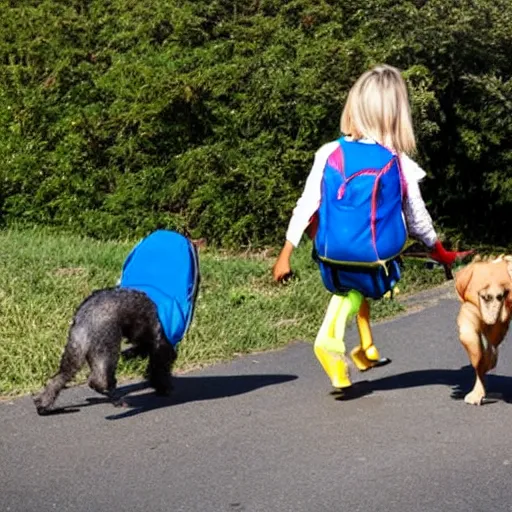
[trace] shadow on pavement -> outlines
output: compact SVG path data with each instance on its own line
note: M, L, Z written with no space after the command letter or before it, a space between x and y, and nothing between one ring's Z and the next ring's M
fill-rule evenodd
M261 374L254 375L218 376L178 376L173 378L173 384L174 388L171 396L167 397L157 396L146 381L118 387L118 395L123 406L114 409L118 413L109 415L105 419L114 420L126 418L156 409L197 401L218 399L247 393L263 387L281 384L297 379L297 375ZM55 409L51 414L60 414L78 412L81 408L99 404L111 403L107 397L87 397L85 402ZM148 389L148 393L132 394L142 391Z
M356 399L371 394L375 391L381 391L419 387L423 386L440 385L451 387L451 399L460 400L471 390L474 383L475 376L473 368L468 365L457 370L451 369L434 369L413 371L390 376L370 381L363 381L357 382L338 396L337 400L343 401ZM492 403L500 400L512 404L512 377L489 374L486 378L487 397L484 403Z
M129 409L118 414L113 414L105 417L110 420L116 420L130 417L145 412L161 408L195 401L210 400L233 396L246 393L264 387L283 383L297 379L297 375L285 375L260 374L256 375L218 376L190 376L174 377L173 382L174 389L171 396L167 397L158 396L152 391L147 393L130 396L125 396L135 391L128 386L119 390L125 395L123 400Z

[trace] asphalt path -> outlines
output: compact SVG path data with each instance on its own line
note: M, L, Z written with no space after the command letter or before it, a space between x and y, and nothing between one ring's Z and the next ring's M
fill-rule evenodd
M297 342L279 351L249 356L176 377L174 397L167 399L156 398L141 382L122 386L127 407L115 408L85 386L64 390L58 401L68 413L39 418L29 396L0 404L0 511L21 512L69 511L220 512L339 512L512 511L512 345L505 341L497 368L488 378L490 403L480 407L466 405L461 398L472 385L473 374L456 334L457 303L443 287L412 302L413 313L374 326L374 337L383 355L392 358L392 364L363 373L353 372L353 392L343 397L332 396L327 378L314 357L310 343ZM349 348L357 342L355 327L346 336Z

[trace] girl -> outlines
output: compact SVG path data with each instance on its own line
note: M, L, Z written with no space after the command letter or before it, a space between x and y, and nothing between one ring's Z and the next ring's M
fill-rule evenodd
M413 152L416 146L411 117L406 85L397 68L381 65L363 74L357 81L350 91L341 118L341 131L345 136L321 147L316 153L313 166L306 182L304 190L293 212L286 235L286 241L273 268L273 276L276 281L280 281L291 273L290 259L305 230L314 235L319 221L329 228L329 215L319 219L321 201L336 199L323 197L320 191L329 189L322 185L327 163L336 160L335 153L340 154L340 147L344 147L338 160L343 168L349 169L355 165L362 169L367 169L365 160L372 159L378 146L387 154L397 157L398 173L401 177L405 189L401 197L385 197L386 202L397 202L402 211L400 218L405 217L409 235L421 241L432 250L431 257L442 264L452 265L456 259L467 254L446 251L439 240L421 195L419 183L427 174L406 154ZM351 386L345 359L344 332L348 318L357 314L357 323L361 340L360 345L350 353L357 368L363 371L389 361L381 358L373 343L369 323L369 304L355 285L352 291L343 290L332 297L324 320L315 342L315 353L335 388L345 388ZM352 251L358 251L358 244L354 244ZM338 200L342 201L342 193L338 191Z

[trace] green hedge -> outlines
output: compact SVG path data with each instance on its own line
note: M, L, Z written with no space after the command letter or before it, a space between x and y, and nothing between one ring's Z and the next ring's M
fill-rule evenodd
M340 110L350 86L360 73L375 63L387 62L403 69L411 90L415 123L420 144L418 159L432 178L425 183L424 192L437 223L469 240L508 243L507 221L512 199L512 58L512 4L507 0L414 1L368 0L364 2L296 0L212 1L140 0L0 0L0 216L5 225L22 222L60 226L101 238L141 234L160 226L182 229L225 246L268 244L282 239L291 212L318 147L337 136Z

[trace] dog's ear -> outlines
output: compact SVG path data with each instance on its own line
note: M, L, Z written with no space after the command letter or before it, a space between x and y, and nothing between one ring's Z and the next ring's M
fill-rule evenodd
M463 302L466 300L466 292L470 284L473 274L474 269L474 265L470 264L459 271L455 274L455 288L460 300Z
M508 320L510 316L510 304L509 300L505 300L501 308L500 319L501 323L506 323Z
M506 322L512 310L512 256L508 255L504 257L504 258L507 263L507 270L510 277L511 285L509 289L509 293L501 313L501 321Z
M507 269L512 282L512 256L509 255L504 258L507 263Z

